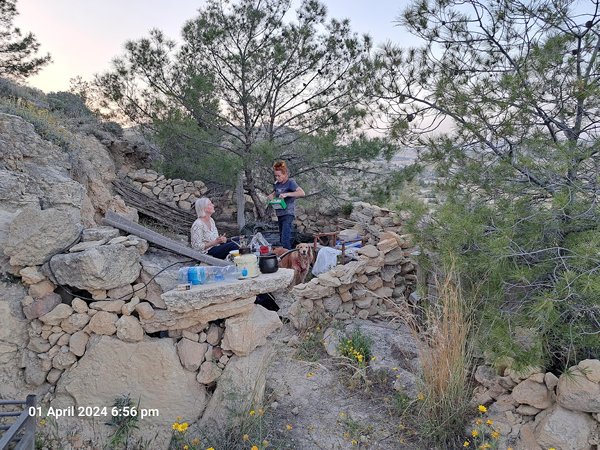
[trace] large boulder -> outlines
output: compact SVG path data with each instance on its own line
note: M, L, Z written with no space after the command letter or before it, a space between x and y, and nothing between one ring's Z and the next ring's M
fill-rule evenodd
M76 145L71 157L73 168L73 174L75 179L84 186L90 195L90 199L95 210L105 214L113 197L110 189L111 183L116 177L115 165L107 148L102 145L94 136L75 136Z
M26 208L10 223L9 232L5 244L4 253L10 257L10 264L17 266L26 266L41 265L51 256L62 251L77 240L82 229L81 224L74 220L73 215L68 212L56 209L41 210L33 208Z
M240 422L253 405L259 405L263 402L266 380L266 372L275 352L269 344L255 350L249 355L244 357L234 356L230 359L218 380L217 387L205 411L199 424L200 430L224 430L228 427Z
M139 254L135 247L126 247L121 244L113 244L96 247L77 253L56 255L51 262L51 272L58 283L88 290L101 289L110 289L126 285L135 281L139 276L141 267Z
M21 355L28 343L27 322L21 310L21 301L26 295L24 287L19 283L7 283L0 281L0 398L21 398L22 394L23 376L19 369L21 362Z
M590 415L577 411L573 411L563 408L556 403L553 408L539 415L536 419L536 424L534 432L537 443L544 449L553 448L560 450L592 450L592 446L591 441L596 432L598 425Z
M75 406L106 406L109 410L116 398L129 394L133 402L143 409L156 409L160 414L138 421L139 429L134 433L140 436L153 436L158 432L157 439L153 441L152 448L167 448L171 433L171 425L179 415L191 422L197 420L206 406L206 392L204 387L196 381L196 374L186 370L181 366L174 342L169 339L149 339L136 343L126 343L113 337L103 336L91 336L85 355L78 362L76 366L63 374L57 386L55 399L51 405L56 407ZM103 425L108 419L100 416L95 425L88 423L88 433L95 429L106 433L111 430ZM67 428L74 425L65 421L58 424ZM76 418L80 425L85 419Z
M600 383L590 380L586 375L591 372L584 370L582 371L579 366L571 368L560 376L557 388L557 400L560 405L571 410L596 413L600 412Z

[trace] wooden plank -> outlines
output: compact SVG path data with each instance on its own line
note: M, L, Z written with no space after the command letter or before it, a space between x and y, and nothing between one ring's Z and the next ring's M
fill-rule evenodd
M217 266L227 266L232 264L228 261L225 261L202 253L178 242L146 228L113 212L108 212L103 221L104 224L109 225L140 237L158 246L179 254L210 265Z

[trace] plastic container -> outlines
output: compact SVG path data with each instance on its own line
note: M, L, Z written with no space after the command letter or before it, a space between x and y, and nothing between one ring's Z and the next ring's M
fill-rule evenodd
M196 285L205 284L207 281L207 276L206 267L200 266L194 266L190 267L183 267L179 269L178 274L178 280L180 284L191 283L189 284Z

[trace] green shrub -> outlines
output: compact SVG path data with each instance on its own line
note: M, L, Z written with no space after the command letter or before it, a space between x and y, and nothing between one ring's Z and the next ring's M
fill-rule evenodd
M371 338L363 334L360 329L356 329L351 335L341 341L338 348L340 355L348 358L352 363L357 365L360 368L366 368L371 359L373 342Z

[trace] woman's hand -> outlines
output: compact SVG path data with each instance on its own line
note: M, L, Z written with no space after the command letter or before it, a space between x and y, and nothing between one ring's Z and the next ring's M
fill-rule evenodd
M227 237L226 239L225 233L217 238L217 243L219 244L226 243L227 241Z

